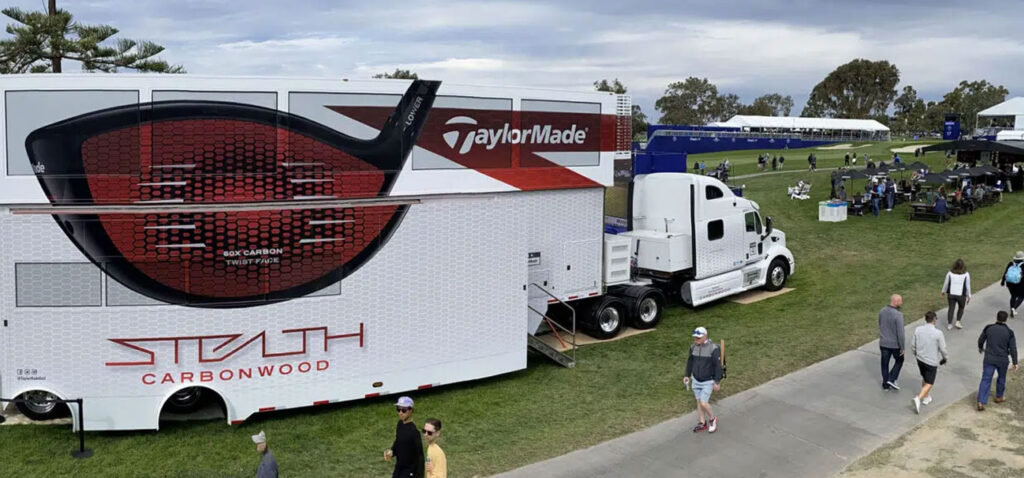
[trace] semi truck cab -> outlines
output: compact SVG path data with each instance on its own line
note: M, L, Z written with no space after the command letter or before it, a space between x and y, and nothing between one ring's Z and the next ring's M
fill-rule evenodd
M632 187L629 213L630 229L621 235L631 238L631 251L636 264L635 273L639 279L647 279L676 294L688 305L697 306L747 290L762 287L771 290L780 290L795 270L793 255L786 246L785 233L774 229L770 218L764 219L756 202L737 196L723 183L715 178L685 173L654 173L635 176Z

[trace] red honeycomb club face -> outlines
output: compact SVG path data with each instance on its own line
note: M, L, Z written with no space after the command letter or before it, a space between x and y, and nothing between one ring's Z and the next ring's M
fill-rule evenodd
M339 266L350 262L373 245L396 212L399 206L377 206L373 207L322 209L133 215L127 214L107 214L98 216L103 228L123 257L143 274L165 287L191 295L222 299L270 295L302 286L334 272Z
M371 198L380 195L385 181L385 172L332 146L300 133L252 121L217 119L196 119L151 123L123 128L89 138L82 143L82 164L93 200L98 204L120 204L146 202L221 203L260 201L283 201L307 198Z
M378 197L385 183L384 171L309 136L268 125L240 120L194 119L126 127L89 138L82 143L82 159L90 193L97 204L154 203L240 203L334 198L341 199ZM396 205L364 208L250 211L133 215L108 214L99 216L103 230L119 254L139 272L162 286L185 294L227 301L282 293L332 274L374 245L399 209ZM105 170L122 174L101 174Z

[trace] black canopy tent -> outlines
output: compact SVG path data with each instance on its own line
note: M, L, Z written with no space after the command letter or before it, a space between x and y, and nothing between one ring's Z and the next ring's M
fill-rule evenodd
M927 152L957 151L957 162L974 164L982 158L983 153L987 153L997 165L1024 162L1024 141L998 141L976 140L958 140L926 146L923 151Z

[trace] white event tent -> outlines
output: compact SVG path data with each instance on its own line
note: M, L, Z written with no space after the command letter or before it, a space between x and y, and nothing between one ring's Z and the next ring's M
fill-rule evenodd
M818 118L737 115L724 122L713 123L713 126L740 128L744 131L759 132L800 133L806 135L836 136L853 139L889 140L890 134L889 128L875 120L863 119Z

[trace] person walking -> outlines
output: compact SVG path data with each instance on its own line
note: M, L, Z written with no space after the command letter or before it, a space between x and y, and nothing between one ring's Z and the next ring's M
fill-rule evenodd
M447 478L447 466L446 455L438 444L441 432L441 421L435 418L430 418L426 420L423 430L424 438L428 445L427 447L425 469L426 473L426 478Z
M777 156L773 155L771 160L772 162L772 171L777 170L778 163L778 159Z
M1015 317L1017 308L1024 302L1024 281L1022 281L1022 274L1024 267L1024 251L1017 251L1012 260L1008 264L1001 279L1000 285L1007 287L1010 294L1010 306L1009 313L1010 317Z
M697 327L692 334L694 341L690 347L683 380L685 386L692 387L697 403L699 422L693 429L694 434L705 431L712 433L717 432L718 422L709 403L712 392L720 390L720 383L722 376L721 356L718 346L710 341L705 327Z
M814 156L812 152L808 155L807 162L808 160L809 171L813 170L813 160Z
M782 170L784 166L784 162L785 160L784 155L780 154L779 157L779 170Z
M900 390L897 381L904 361L905 343L904 318L900 310L903 300L899 294L892 294L889 305L880 310L878 319L880 339L879 344L881 355L881 364L882 386L883 390ZM891 359L895 359L890 370L889 364Z
M958 258L947 273L943 285L941 295L943 297L948 297L947 330L951 330L954 326L954 311L956 314L955 328L962 329L961 323L965 306L971 299L971 295L970 274L966 270L963 260Z
M846 153L845 154L844 161L844 165L846 166L850 166L851 164L850 153L848 152Z
M930 392L935 382L938 366L946 364L948 356L946 343L942 332L935 326L936 318L935 312L929 310L925 315L926 324L919 326L915 330L912 342L912 349L915 355L922 378L922 385L919 394L911 399L916 413L920 414L920 406L929 404L932 400Z
M977 410L982 412L987 404L993 375L998 371L995 402L1000 403L1005 401L1005 386L1007 370L1012 360L1012 371L1018 371L1018 356L1014 332L1006 324L1008 314L1004 311L998 311L995 323L987 325L983 330L978 340L978 347L979 353L984 353L983 366L983 372L979 387L977 399L978 403Z
M397 457L392 478L424 478L424 459L422 443L419 432L412 418L414 401L409 397L402 395L394 405L399 418L396 428L395 440L390 448L384 452L384 461L390 461L392 457Z
M252 441L256 444L256 449L261 455L261 459L256 472L256 478L278 478L278 465L273 454L269 449L265 433L261 430L259 434L251 436Z

